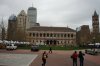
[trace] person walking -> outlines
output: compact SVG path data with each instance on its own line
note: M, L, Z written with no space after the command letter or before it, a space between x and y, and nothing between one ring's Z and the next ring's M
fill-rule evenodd
M49 51L49 53L52 53L52 48L50 46Z
M73 60L73 66L77 66L77 59L78 55L76 50L72 55L71 57Z
M42 63L43 61L42 66L45 66L46 62L47 57L48 59L48 54L46 52L45 50L42 55Z
M84 55L86 55L81 52L83 51L79 51L79 53L78 57L80 62L80 66L83 66L84 64Z

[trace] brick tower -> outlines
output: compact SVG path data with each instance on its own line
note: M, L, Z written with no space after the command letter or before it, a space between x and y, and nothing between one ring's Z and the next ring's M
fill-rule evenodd
M99 34L99 16L96 11L95 11L92 17L92 21L93 33L94 37Z

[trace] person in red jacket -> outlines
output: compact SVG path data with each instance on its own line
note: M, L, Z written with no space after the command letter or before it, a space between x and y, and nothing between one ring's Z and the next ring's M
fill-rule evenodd
M71 57L73 60L73 66L77 66L77 61L78 55L76 50L72 55Z

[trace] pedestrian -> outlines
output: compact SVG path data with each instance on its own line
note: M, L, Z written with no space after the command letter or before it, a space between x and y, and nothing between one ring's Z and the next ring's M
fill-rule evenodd
M50 46L49 51L49 53L52 53L52 48Z
M77 66L77 59L78 55L76 50L71 56L71 57L73 60L73 66Z
M47 57L48 59L48 54L46 52L45 50L42 55L42 63L43 61L42 66L45 66L46 62Z
M83 51L79 51L79 55L78 55L80 63L80 66L83 66L84 64L84 55L86 55L81 52Z

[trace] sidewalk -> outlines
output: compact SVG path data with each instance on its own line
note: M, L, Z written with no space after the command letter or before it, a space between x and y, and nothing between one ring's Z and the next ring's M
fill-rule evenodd
M47 62L46 66L72 66L72 58L71 60L70 56L72 53L72 51L55 51L51 54L49 54L47 61ZM41 63L42 65L41 54L39 54L37 58L29 65L32 66L42 66ZM100 66L100 64L98 64L92 61L93 60L87 60L90 58L87 58L88 56L86 54L85 58L86 58L84 63L84 66ZM78 66L79 66L79 60L78 62ZM100 57L99 56L99 58L100 58Z
M74 51L75 50L63 51L59 50L55 50L54 52L54 49L52 54L49 54L47 61L47 62L46 66L72 66L72 59L70 57ZM32 52L29 50L18 50L10 51L4 50L0 50L0 53L14 54L20 54L24 55L25 54L32 54L32 57L34 57L34 54L38 55L38 58L37 56L35 60L31 58L32 60L31 61L32 63L28 66L41 66L42 62L42 54L44 50L40 50L39 52ZM85 54L85 59L84 66L100 66L100 55L95 56L91 55ZM29 57L29 56L23 59L28 60L27 58ZM10 59L13 59L15 62L16 58L15 60L12 58ZM19 62L23 60L22 58ZM78 62L78 66L79 66L79 60ZM22 56L18 56L16 57L20 57ZM82 50L83 52L85 51L83 50ZM11 57L13 56L9 56ZM7 58L9 58L8 56ZM1 60L0 62L2 62Z

